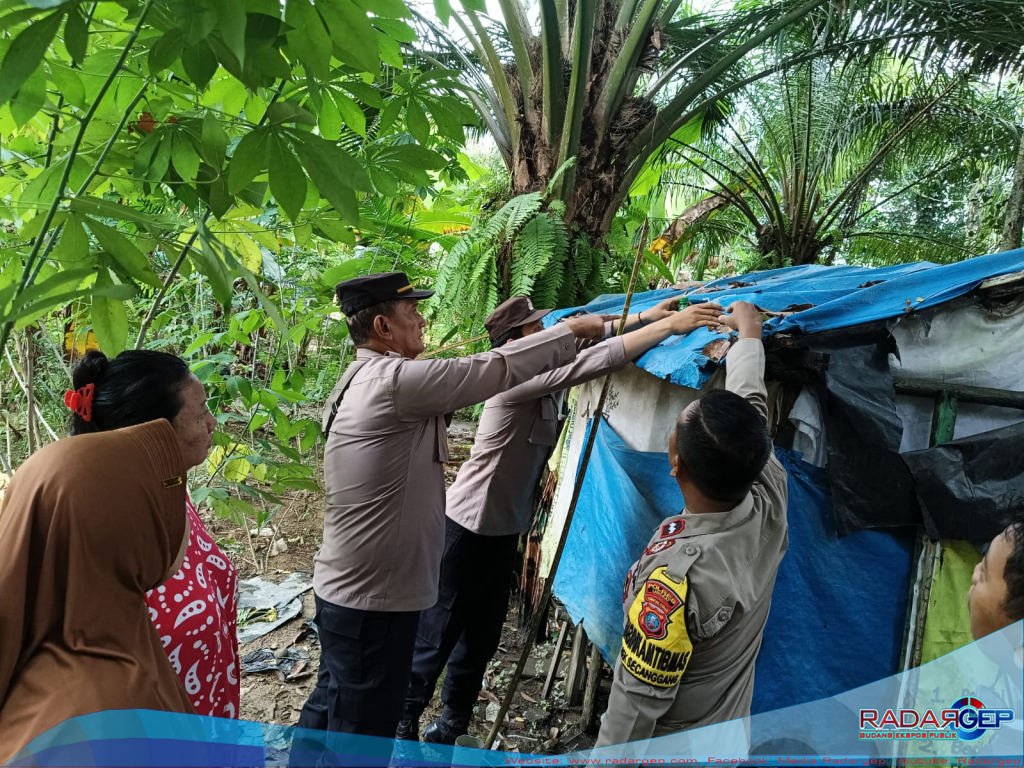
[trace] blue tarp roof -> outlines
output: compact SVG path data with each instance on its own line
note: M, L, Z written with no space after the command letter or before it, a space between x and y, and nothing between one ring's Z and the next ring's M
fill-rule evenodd
M767 271L717 280L705 286L700 293L687 292L691 302L714 301L724 306L739 300L750 301L765 310L781 312L798 305L813 304L812 308L784 317L772 318L765 326L767 335L778 333L813 333L893 318L939 305L970 292L988 279L1024 270L1024 248L1018 250L978 257L954 264L940 266L925 262L882 268L808 265ZM708 343L726 336L701 329L685 337L674 338L650 351L637 361L637 365L654 375L684 386L700 388L718 365L702 352ZM673 288L635 294L629 311L634 312L653 307L663 299L683 293ZM624 295L600 296L583 308L591 312L618 313L623 309ZM549 323L580 308L552 312Z

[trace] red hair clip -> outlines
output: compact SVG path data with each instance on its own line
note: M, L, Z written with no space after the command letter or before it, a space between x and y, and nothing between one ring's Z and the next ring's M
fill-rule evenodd
M92 408L95 389L95 384L91 383L76 391L72 390L67 390L64 395L64 404L86 422L91 422L92 418Z

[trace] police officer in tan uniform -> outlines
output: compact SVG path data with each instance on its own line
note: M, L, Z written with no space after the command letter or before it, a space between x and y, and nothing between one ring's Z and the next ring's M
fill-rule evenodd
M738 301L721 320L740 332L739 338L726 357L726 389L709 391L684 410L670 439L669 454L672 470L687 503L680 515L664 520L637 561L627 572L623 592L625 619L621 649L615 665L613 686L596 747L621 744L741 718L750 714L756 660L778 570L788 545L786 472L774 456L766 422L768 415L760 312L752 305Z
M520 534L530 527L534 497L543 468L558 435L558 406L556 400L563 390L615 371L671 336L684 334L703 326L717 325L722 308L715 304L700 304L678 312L678 297L626 318L626 335L612 338L580 352L575 362L540 375L508 391L495 395L485 403L472 452L447 494L446 542L437 604L421 614L405 714L398 730L399 738L416 739L421 714L432 696L440 673L448 666L441 697L445 707L442 716L424 728L423 741L450 744L467 731L486 667L498 647L508 607L511 574ZM527 297L518 295L501 304L484 322L495 350L519 345L543 330L542 319L553 310L535 309Z
M515 346L457 359L416 360L422 352L425 322L416 305L434 292L414 289L403 272L355 278L337 285L337 296L357 352L326 406L323 423L327 437L324 461L326 503L323 546L316 556L313 581L322 653L318 681L298 720L299 727L394 738L407 689L419 612L435 604L444 537L445 491L443 465L448 460L446 415L525 382L537 374L575 361L577 339L601 339L607 317L591 316L570 319Z

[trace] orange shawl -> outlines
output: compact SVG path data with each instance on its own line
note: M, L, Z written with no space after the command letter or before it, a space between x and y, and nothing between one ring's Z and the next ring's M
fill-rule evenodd
M143 599L146 592L162 583L177 554L186 529L186 470L171 425L162 420L129 428L68 438L46 446L22 465L12 479L0 511L0 764L6 761L33 738L69 718L105 710L144 709L194 713L182 684L168 661Z

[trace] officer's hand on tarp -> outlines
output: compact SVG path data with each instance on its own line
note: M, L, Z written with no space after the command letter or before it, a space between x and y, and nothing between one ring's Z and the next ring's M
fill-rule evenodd
M753 304L743 301L736 301L728 306L727 313L720 316L720 322L739 332L741 337L760 337L762 318L760 311Z
M708 302L689 306L680 311L671 314L666 321L674 335L684 335L702 327L716 327L720 325L719 319L723 311L722 307L716 303Z
M577 339L599 341L605 338L605 323L610 320L618 320L621 315L610 315L589 314L580 316L568 318L562 321L572 330Z

